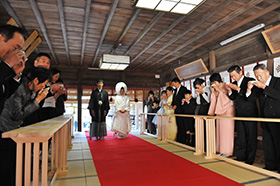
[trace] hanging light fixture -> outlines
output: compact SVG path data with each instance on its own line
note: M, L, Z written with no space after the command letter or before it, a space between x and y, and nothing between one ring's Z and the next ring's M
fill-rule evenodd
M105 70L124 70L129 66L130 62L130 56L119 55L109 54L103 54L100 60L99 67L100 69Z

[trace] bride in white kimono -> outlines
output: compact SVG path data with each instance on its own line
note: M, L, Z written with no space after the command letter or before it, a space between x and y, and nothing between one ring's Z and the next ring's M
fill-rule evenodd
M114 133L114 137L117 133L119 137L120 140L126 137L131 130L130 110L130 104L128 96L124 95L127 91L127 87L125 83L121 82L118 82L115 88L117 95L115 99L115 112L112 125L111 131L115 132Z

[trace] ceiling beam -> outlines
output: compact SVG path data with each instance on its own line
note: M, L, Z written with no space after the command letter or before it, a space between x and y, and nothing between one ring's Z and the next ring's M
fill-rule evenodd
M109 14L105 25L101 36L99 41L98 46L95 53L94 58L92 62L92 66L96 65L95 64L95 62L98 56L98 54L100 50L101 46L103 43L104 37L105 39L106 34L111 22L114 15L114 13L117 7L119 0L114 0L114 2L113 3Z
M275 3L264 9L259 11L259 12L245 19L237 24L233 26L227 30L221 33L217 34L216 35L215 37L211 37L211 38L193 47L192 50L186 51L185 54L186 55L192 51L208 43L217 39L233 30L242 26L270 12L280 7L280 5L279 3ZM171 68L171 66L168 67L163 69L163 71L167 69Z
M159 63L163 60L172 55L191 44L197 40L210 33L214 30L216 29L240 15L253 7L263 1L264 0L251 0L249 3L242 7L229 14L225 17L217 22L213 24L208 28L205 31L201 32L197 35L189 40L185 43L181 45L177 48L160 59L156 62L151 65L148 66L151 67L152 67L156 65L155 69L158 69L164 65L173 61L185 55L186 53L181 54L176 56L169 60L167 60L162 63ZM191 48L189 51L188 52L193 50Z
M87 0L86 7L85 19L84 23L83 34L82 42L81 57L80 63L81 67L83 65L84 57L86 42L87 34L89 19L91 7L91 4L92 0Z
M0 2L1 2L3 6L11 17L13 17L16 22L19 26L25 30L26 30L24 27L24 26L17 15L13 8L11 7L10 3L6 0L1 0Z
M68 64L70 67L71 63L69 53L68 43L67 34L65 21L65 17L63 4L63 0L57 0L58 6L59 15L60 19L60 23L61 25L62 31L64 42L66 54Z
M155 56L177 41L178 40L185 36L188 33L193 30L204 22L206 21L214 15L218 13L235 1L236 0L227 0L227 1L223 3L214 10L212 11L210 11L200 19L198 20L200 21L195 22L184 30L181 34L177 35L175 38L171 39L168 43L158 50L145 60L142 62L141 62L142 64L145 63L150 60Z
M127 24L121 35L115 45L115 49L116 48L120 45L118 44L121 44L122 40L130 28L131 26L134 22L138 16L141 11L141 9L136 8L136 10L135 10L133 15Z
M233 30L234 30L256 19L276 9L280 7L280 3L276 3L264 9L260 10L259 11L258 13L254 14L251 16L247 18L235 25L231 27L225 31L219 34L217 34L213 37L212 37L205 41L193 47L193 51L194 50L212 41L217 39Z
M169 32L183 20L187 17L185 16L181 16L179 17L166 29L156 38L152 41L139 53L131 60L131 63L135 61L137 59L146 51L158 41ZM138 63L134 68L133 66L133 69L138 68L136 67L143 63L144 62L142 62Z
M57 64L59 64L59 62L58 62L52 46L52 44L49 38L49 36L45 25L39 9L36 1L34 0L29 0L29 2L33 11L33 13L34 13L41 30L43 34L48 46L53 58L54 62Z
M157 22L159 18L160 19L165 13L163 12L158 12L157 14L149 23L142 31L136 40L130 47L126 52L125 55L129 55L128 54L140 41L150 30Z

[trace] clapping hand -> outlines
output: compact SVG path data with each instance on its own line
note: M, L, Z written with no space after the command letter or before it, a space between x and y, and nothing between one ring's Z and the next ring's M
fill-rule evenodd
M234 90L239 91L240 90L240 86L239 88L236 84L230 83L229 82L228 87L229 87Z
M48 88L42 89L39 91L35 99L37 102L38 103L40 103L47 95L49 91L49 86Z
M254 82L256 81L249 81L247 87L247 92L250 92L254 85Z
M25 67L25 65L26 59L27 59L24 51L18 49L13 51L8 53L8 54L4 59L5 62L12 68L13 68L13 69L18 76L21 73Z
M232 90L229 84L227 85L225 86L227 87L225 87L228 93L231 93L232 91Z
M266 85L265 83L258 81L257 81L252 84L259 88L264 89L265 89Z

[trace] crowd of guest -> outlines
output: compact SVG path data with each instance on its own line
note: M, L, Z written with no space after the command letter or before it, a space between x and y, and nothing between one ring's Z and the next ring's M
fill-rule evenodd
M157 107L157 102L153 92L149 92L149 97L145 100L148 107L148 113L173 114L200 115L240 117L280 118L280 79L272 76L264 64L258 64L253 69L256 79L244 76L241 67L237 65L233 65L228 69L228 73L234 81L231 83L224 83L219 73L213 73L210 77L210 87L206 86L204 80L200 78L196 78L192 85L195 89L196 98L192 98L192 92L182 85L179 79L175 78L171 81L174 89L170 86L161 92L161 100L160 108ZM217 154L225 157L233 156L235 147L236 160L252 165L255 159L257 147L257 121L243 121L227 119L216 119L216 150ZM261 122L263 141L263 146L265 165L264 169L280 171L280 124L272 122ZM195 147L195 121L193 117L189 117L171 116L168 127L169 139ZM148 115L147 121L148 125L148 132L155 134L157 122L154 115ZM235 131L237 135L236 141L234 138ZM158 112L163 108L164 112ZM166 99L166 92L168 96Z
M25 69L25 65L27 60L25 53L22 49L24 46L24 32L21 28L9 25L0 26L0 110L0 176L1 182L7 185L15 185L16 144L12 139L6 138L2 138L2 133L48 119L64 114L64 102L67 98L67 92L63 85L63 81L59 79L60 71L54 68L50 70L51 57L45 53L39 53L34 62L33 67Z

